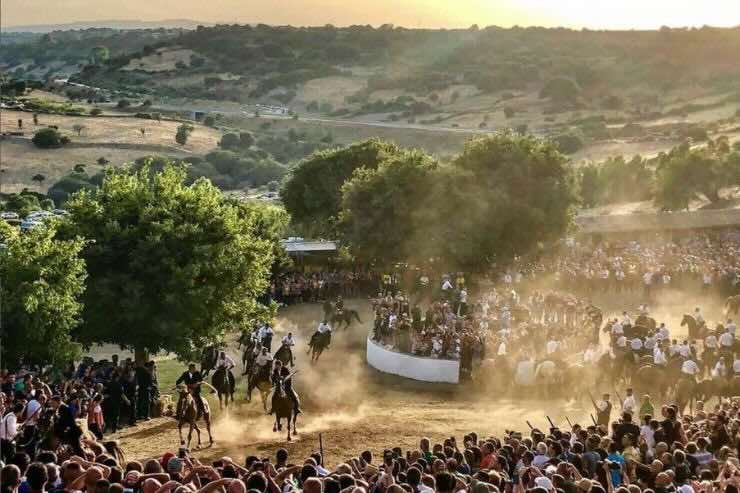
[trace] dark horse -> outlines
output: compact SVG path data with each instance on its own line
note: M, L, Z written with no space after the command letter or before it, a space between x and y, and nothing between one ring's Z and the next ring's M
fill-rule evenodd
M323 351L330 345L331 339L331 332L329 331L322 333L317 331L313 335L309 343L309 352L311 352L311 361L313 362L317 361Z
M233 374L229 369L228 373L224 368L219 368L214 373L212 377L212 385L217 391L220 410L223 406L228 407L229 399L234 403L235 379Z
M704 324L699 324L694 317L688 314L685 314L681 322L680 326L688 326L688 339L696 339L703 338L706 327Z
M357 311L353 309L342 309L344 310L334 312L329 320L331 325L337 329L341 327L343 323L345 330L351 325L353 319L355 319L360 323L362 323Z
M272 385L270 379L270 368L268 364L264 368L251 375L250 375L247 386L247 401L251 403L252 390L257 389L260 393L262 399L264 411L267 411L267 399Z
M284 379L280 379L280 383L273 388L272 408L271 413L275 413L275 422L273 428L274 433L282 429L282 419L287 419L287 440L291 442L291 422L293 427L292 432L297 435L296 425L297 415L293 399L286 393L284 385Z
M219 352L219 348L215 345L211 345L204 348L201 357L201 373L204 378L207 377L210 371L215 368L215 367Z
M289 363L292 368L294 365L293 355L290 346L283 344L281 344L280 348L276 351L273 357L274 360L278 360L282 362L283 366L287 366Z

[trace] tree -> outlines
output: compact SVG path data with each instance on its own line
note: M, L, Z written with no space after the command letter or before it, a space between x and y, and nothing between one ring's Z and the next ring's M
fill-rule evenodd
M462 154L453 160L451 166L441 169L441 176L435 180L435 185L426 195L426 201L413 221L424 228L423 235L424 241L417 243L419 258L440 258L449 266L477 272L490 268L493 262L506 261L517 255L524 255L541 245L560 238L571 225L573 209L577 199L574 177L566 159L550 141L527 135L523 136L508 131L469 140Z
M102 156L97 159L97 163L102 166L104 166L110 163L110 161L106 158Z
M226 149L237 149L240 145L240 138L238 134L234 133L225 133L219 142L219 147Z
M340 210L342 192L341 189L345 182L357 168L377 168L378 164L390 156L399 154L401 150L393 144L373 139L341 148L316 152L299 163L291 172L281 191L281 198L294 224L316 234L334 234L333 224Z
M99 108L92 108L90 111L91 116L99 116L101 113L102 115L102 110Z
M74 173L83 174L85 173L86 166L84 164L78 163L80 164L76 164L73 168Z
M86 126L78 123L73 125L73 130L79 135L77 136L81 136L81 132L86 129Z
M432 186L438 164L429 156L420 151L411 151L392 156L381 162L377 168L358 168L342 188L342 208L339 221L339 228L342 238L356 257L385 264L411 259L417 250L416 243L420 229L413 219L414 214L422 207L423 199Z
M740 153L731 149L725 136L715 141L709 141L706 147L692 149L688 142L676 147L666 154L658 155L656 169L657 181L655 201L663 208L672 210L688 208L691 200L701 195L713 203L721 201L720 189L740 182Z
M55 226L50 224L32 229L22 234L15 228L0 220L0 237L4 246L0 251L0 277L2 281L2 317L5 334L1 348L4 367L16 367L21 361L31 364L50 364L61 366L78 356L79 348L71 341L71 331L79 324L82 307L80 300L84 289L85 271L84 263L79 254L83 246L82 240L76 238L65 240L58 239Z
M184 123L178 126L175 138L176 142L181 145L185 145L191 133L193 132L194 128L193 126L187 123Z
M32 141L38 148L57 148L70 141L66 138L57 130L53 128L44 128L35 132Z
M71 213L66 234L90 239L82 253L87 265L89 276L85 299L84 323L78 337L85 343L109 342L135 350L137 361L146 358L148 352L169 351L184 359L195 358L204 346L222 339L228 331L245 326L254 318L270 316L270 310L256 302L267 287L275 239L265 235L265 217L251 213L251 209L225 196L206 180L198 180L187 186L184 167L168 164L161 172L151 173L146 164L137 171L127 167L109 170L98 190L77 192L66 204Z
M564 77L557 77L548 81L539 94L540 99L548 98L557 103L569 104L575 102L580 94L581 90L577 83L572 79Z
M214 127L216 123L215 117L211 115L208 115L204 117L204 125L210 127Z
M125 109L130 107L131 106L131 102L127 99L120 99L117 104L117 108L121 109Z
M46 178L43 174L37 174L32 177L32 181L36 182L38 183L38 187L41 188L42 185Z
M110 54L108 48L104 46L96 46L91 49L90 55L91 63L96 64L102 64L109 60Z
M254 136L249 132L244 131L239 133L240 148L247 149L252 146L255 142Z

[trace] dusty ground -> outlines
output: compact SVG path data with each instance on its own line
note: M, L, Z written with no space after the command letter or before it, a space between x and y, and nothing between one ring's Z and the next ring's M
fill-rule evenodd
M317 324L322 311L318 305L298 305L282 310L277 323L276 341L290 330L297 339L297 388L301 396L305 412L298 420L299 435L289 444L283 432L273 434L271 417L265 416L258 398L249 404L244 401L244 383L239 384L237 406L221 413L215 409L214 445L196 452L200 458L211 459L227 455L241 461L247 454L272 455L278 447L286 447L293 457L302 457L317 449L321 433L328 464L335 464L365 449L378 453L387 447L398 445L405 448L416 444L423 435L439 441L451 434L459 436L472 430L484 435L501 433L506 429L527 430L527 419L536 427L547 427L546 415L564 426L566 416L573 422L588 423L591 410L585 395L578 400L564 398L545 401L529 397L514 399L480 391L470 386L432 385L383 375L367 366L364 359L365 336L370 320L369 310L365 301L352 301L347 306L359 309L365 324L335 333L331 347L314 366L309 363L305 354L306 340ZM140 458L151 457L176 448L178 443L177 427L171 418L161 418L122 432L116 436L130 456ZM686 332L677 325L681 315L697 303L696 298L669 293L655 307L656 316L669 323L674 335L680 337ZM597 295L594 301L613 305L608 313L613 316L624 307L638 307L639 295L623 297L617 306L610 295ZM706 314L713 320L721 316L719 300L701 301Z

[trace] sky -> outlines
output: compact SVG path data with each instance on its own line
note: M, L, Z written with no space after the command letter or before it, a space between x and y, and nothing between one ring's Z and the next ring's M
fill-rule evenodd
M672 27L709 25L718 26L740 26L740 0L250 0L0 0L1 26L40 24L59 24L84 21L109 20L137 20L190 19L207 22L252 23L307 25L393 24L409 27L467 27L473 24L504 26L558 26L599 29L651 29L667 25Z

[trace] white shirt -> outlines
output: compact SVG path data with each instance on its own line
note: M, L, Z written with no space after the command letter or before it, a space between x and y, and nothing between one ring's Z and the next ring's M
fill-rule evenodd
M734 335L736 331L737 326L736 325L734 322L730 322L725 327L727 331Z
M733 369L734 373L740 373L740 359L736 359L733 363Z
M689 359L685 361L682 365L681 370L682 373L690 375L695 375L699 373L699 368L694 361Z
M506 355L506 344L503 342L502 341L499 345L498 349L497 354L501 356L502 355Z
M441 289L443 290L447 290L452 289L452 285L450 281L449 280L445 280L442 285Z
M7 440L13 440L18 433L17 424L17 418L14 413L10 412L4 417L0 423L0 438Z
M317 331L322 334L326 332L331 331L331 329L328 323L325 323L323 322L319 324Z
M663 365L667 364L667 361L665 356L663 352L660 348L656 346L654 350L653 355L654 363L657 365Z
M263 366L269 363L272 359L271 355L268 353L261 353L256 357L255 362L258 366Z
M295 344L294 340L293 340L292 336L287 335L283 337L281 341L281 344L287 346L294 346Z
M632 350L637 351L641 350L643 346L643 343L641 339L637 337L636 337L630 341L630 346Z
M634 396L635 395L628 395L630 396L626 396L622 404L623 413L624 412L629 412L630 414L634 414L634 412L637 406Z
M620 335L624 333L623 328L621 323L619 322L614 322L611 328L611 331L613 335Z
M556 352L558 348L559 343L555 340L551 340L547 342L546 347L546 352L548 355Z
M718 344L716 336L712 335L710 335L705 338L704 345L707 348L713 348L711 349L717 348L717 344Z
M34 425L37 423L39 415L39 411L42 406L36 399L32 399L27 403L25 413L26 423L29 425Z
M216 368L231 368L235 367L235 364L233 360L229 355L224 353L224 355L223 356L219 355L218 360L217 358Z
M734 342L734 338L733 337L729 332L724 332L718 339L720 346L725 347L729 347L733 346Z
M689 358L691 356L691 352L690 347L686 344L681 344L678 348L678 352L681 356L685 358Z
M656 345L656 340L655 336L651 336L646 338L644 344L645 349L651 350L652 351Z
M660 340L670 339L670 333L669 329L665 326L661 326L658 330L657 335Z
M616 342L617 346L622 347L626 347L627 345L627 341L626 337L622 335L622 336L619 337Z

